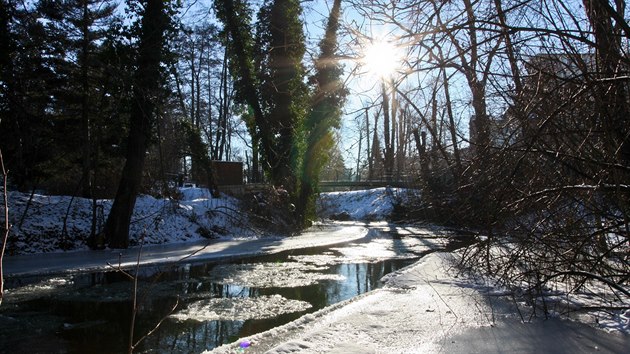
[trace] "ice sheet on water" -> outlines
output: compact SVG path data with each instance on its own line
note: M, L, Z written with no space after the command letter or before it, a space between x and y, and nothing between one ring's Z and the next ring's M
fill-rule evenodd
M217 266L214 271L218 279L218 283L225 284L235 284L247 287L262 288L289 287L296 287L312 285L325 280L330 280L341 281L345 279L343 276L336 274L328 274L324 273L328 268L294 262L283 262L281 263L264 263L242 264L229 264Z
M410 238L395 239L385 238L372 240L368 243L361 243L351 244L345 247L332 248L337 253L327 253L320 255L303 255L291 256L290 258L300 262L311 264L318 266L328 266L352 263L376 263L384 260L397 259L409 259L416 258L424 252L428 251L430 247L417 238L408 237Z
M276 295L247 298L240 297L234 298L216 298L206 299L189 304L187 308L169 316L178 321L192 320L201 322L206 321L219 320L242 321L253 319L262 319L275 317L279 315L307 310L312 306L310 303L303 301L288 299L276 294Z
M289 258L298 262L303 263L311 264L318 267L332 266L344 263L345 257L333 252L325 252L321 254L307 255L293 255L289 256Z
M13 289L10 288L5 290L6 299L10 302L16 302L25 301L43 296L57 296L73 286L73 280L69 277L54 277L49 279L44 279L35 283L17 287Z

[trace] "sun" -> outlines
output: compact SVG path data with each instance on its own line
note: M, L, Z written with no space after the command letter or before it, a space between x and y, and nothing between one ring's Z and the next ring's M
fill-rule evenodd
M381 79L389 78L400 69L402 62L401 50L393 42L384 40L373 40L365 46L360 62L366 72Z

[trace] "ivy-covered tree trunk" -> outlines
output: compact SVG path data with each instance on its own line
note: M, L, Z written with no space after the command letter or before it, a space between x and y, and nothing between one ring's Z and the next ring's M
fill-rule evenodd
M165 12L165 3L161 0L146 0L141 26L141 30L137 60L137 69L134 77L133 100L131 111L131 117L126 156L126 160L119 185L113 205L105 226L105 236L109 243L109 248L127 248L129 244L129 227L138 192L140 188L146 152L149 145L156 104L156 93L160 86L160 65L162 57L162 49L165 39L165 34L168 24L168 18Z
M345 94L340 78L343 70L334 59L337 43L337 32L339 25L339 19L341 11L341 0L335 0L329 16L324 39L320 43L321 54L316 64L316 90L311 105L311 109L306 121L306 141L307 145L301 172L301 181L297 209L297 213L301 220L302 224L306 224L309 219L315 215L315 194L318 190L319 178L322 169L328 160L333 141L332 128L339 128L340 110L344 100Z
M272 182L277 185L283 185L291 195L295 197L299 183L299 168L304 150L303 139L303 126L308 104L307 90L304 81L305 73L302 63L305 51L303 24L300 19L301 11L301 4L295 0L275 0L267 9L263 9L259 16L263 22L259 29L258 37L263 39L263 46L258 48L261 62L268 64L261 71L263 106L267 108L266 124L270 125L275 138L272 160L268 160Z

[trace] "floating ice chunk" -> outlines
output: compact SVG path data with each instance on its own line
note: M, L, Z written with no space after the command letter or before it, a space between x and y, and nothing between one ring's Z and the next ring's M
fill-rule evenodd
M262 288L285 287L296 287L312 285L325 280L341 281L345 279L342 275L336 274L328 274L320 272L328 269L311 265L303 264L296 262L285 262L283 263L261 263L251 264L221 265L214 269L219 278L218 282L224 284L235 284L246 287Z
M313 306L308 302L290 299L285 298L279 295L271 295L252 298L218 298L206 299L189 304L188 307L170 316L172 318L179 321L191 320L201 322L205 321L220 320L243 321L253 319L259 319L272 318L282 314L304 311Z

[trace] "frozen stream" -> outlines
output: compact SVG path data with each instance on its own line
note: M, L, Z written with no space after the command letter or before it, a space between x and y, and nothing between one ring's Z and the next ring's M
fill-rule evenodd
M334 246L285 251L276 254L246 258L231 262L187 263L165 266L145 266L139 270L137 295L136 340L150 331L161 321L161 325L138 346L136 352L158 352L195 353L282 325L303 315L382 286L380 280L384 275L411 264L431 250L446 247L446 239L425 231L421 232L371 228L367 238ZM132 319L133 282L121 272L76 273L59 276L34 276L9 279L7 295L0 309L0 353L117 353L126 351Z

